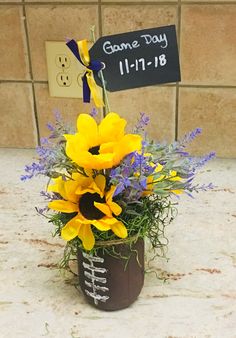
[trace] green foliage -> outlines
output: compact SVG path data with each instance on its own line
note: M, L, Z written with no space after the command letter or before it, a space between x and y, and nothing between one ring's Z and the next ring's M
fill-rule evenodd
M149 197L145 197L135 203L127 204L125 210L116 218L124 223L128 231L128 240L123 241L132 244L132 239L141 238L149 240L156 255L161 257L165 257L165 248L168 244L168 240L165 234L165 229L173 220L177 214L177 210L174 203L170 199L169 197L162 197L153 194ZM92 249L91 254L96 254L98 250L102 250L112 256L117 257L117 253L114 245L99 245L99 242L102 243L106 242L108 244L119 238L111 231L100 231L93 226L93 231L97 245ZM68 263L77 253L78 248L84 250L81 240L77 237L67 243L64 251L64 255L59 267L64 268L68 267ZM60 235L61 230L66 223L75 216L76 213L68 214L62 213L52 214L50 221L54 224L55 228L54 236ZM127 259L130 257L121 257Z
M102 203L106 204L105 197L110 188L115 185L112 198L112 204L117 203L123 211L118 215L112 208L112 213L110 217L114 217L126 227L129 236L124 240L119 239L112 230L104 231L99 230L91 224L92 230L95 240L95 245L89 253L96 255L97 251L101 250L113 256L128 259L129 257L122 257L116 252L115 247L112 243L117 240L121 242L129 243L131 248L134 240L138 238L147 238L150 242L155 254L159 256L165 256L165 249L168 243L165 233L166 226L171 223L177 214L176 205L171 198L175 195L185 193L192 197L191 193L211 189L213 184L205 185L191 185L198 169L214 156L213 152L201 158L191 157L185 150L186 144L190 142L201 132L199 128L186 135L182 141L165 144L161 144L144 138L141 151L130 152L119 164L109 169L97 170L93 169L89 175L94 179L99 175L105 176L106 185ZM50 126L52 133L48 140L44 140L43 145L37 149L39 157L39 162L26 167L27 175L23 176L22 181L37 175L43 175L52 178L62 177L61 182L73 180L76 175L72 177L73 173L81 173L84 177L88 175L86 170L75 163L66 155L66 141L64 135L70 133L69 129L63 126L62 120L57 120L55 128ZM70 201L64 189L55 190L51 193L45 192L44 196L50 201L61 199L67 202L78 203L78 211L74 213L57 212L46 216L55 227L54 236L61 236L61 230L67 223L79 213L85 218L79 205L79 199ZM78 236L66 243L63 259L60 264L61 267L66 268L71 257L76 255L78 249L85 250ZM62 191L61 197L57 191ZM141 122L146 124L145 119ZM72 193L77 194L77 190Z

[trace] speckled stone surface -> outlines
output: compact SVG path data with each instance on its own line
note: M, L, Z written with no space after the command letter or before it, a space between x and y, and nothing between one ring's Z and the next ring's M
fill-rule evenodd
M62 240L51 237L52 226L47 223L46 219L38 217L33 207L42 205L41 199L38 193L47 182L41 178L30 182L22 183L19 178L22 173L24 164L31 163L34 152L29 150L0 149L0 295L0 338L35 338L39 337L78 338L141 338L145 337L152 338L231 338L236 337L236 177L236 160L215 160L200 172L198 179L202 182L213 182L217 187L212 191L196 195L195 199L181 197L179 204L179 215L167 232L170 241L168 255L169 261L158 259L150 263L149 268L157 273L146 273L144 287L137 301L127 309L115 312L101 312L86 303L80 291L76 287L77 279L70 273L60 274L56 266L62 254L64 244Z

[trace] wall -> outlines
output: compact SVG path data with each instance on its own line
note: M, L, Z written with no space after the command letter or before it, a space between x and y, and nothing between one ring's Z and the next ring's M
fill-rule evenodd
M110 94L111 107L134 124L139 113L145 111L151 118L149 133L156 139L169 141L196 127L202 127L204 132L193 149L196 153L215 150L220 157L236 157L236 0L224 2L207 0L207 2L190 0L148 1L91 1L21 0L16 1L0 0L0 105L1 109L0 120L1 129L0 138L0 146L30 148L37 144L39 136L44 136L46 132L45 124L49 121L53 121L53 109L59 109L64 117L74 122L78 112L90 112L92 105L83 105L81 99L50 98L48 91L44 41L49 40L63 41L67 37L79 39L89 38L90 26L95 24L98 34L104 35L176 23L178 34L182 74L182 82L177 84L149 87Z

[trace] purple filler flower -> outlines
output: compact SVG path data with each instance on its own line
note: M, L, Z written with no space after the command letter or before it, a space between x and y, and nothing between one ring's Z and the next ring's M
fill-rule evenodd
M148 124L150 120L150 118L143 112L141 112L140 115L140 117L136 126L135 127L135 133L139 133L139 132L143 131Z
M49 131L54 132L55 131L55 127L50 123L47 123L47 129L48 127Z
M89 115L94 118L94 117L98 115L98 112L96 108L92 108L92 109Z
M36 164L35 162L30 165L26 165L25 168L25 173L26 171L27 175L22 175L20 179L23 181L30 179L34 176L38 175L39 174L44 174L45 172L45 166L43 164L37 163Z
M186 134L183 138L183 139L178 142L176 142L177 149L178 148L185 148L187 144L191 143L197 136L201 134L202 130L201 128L197 128L192 131Z
M57 121L61 121L62 117L61 119L61 114L59 110L58 109L54 109L53 112L54 112L55 120Z
M195 163L195 167L196 169L200 168L206 164L209 160L213 159L216 155L216 153L214 152L210 152L210 153L204 156L199 158Z

